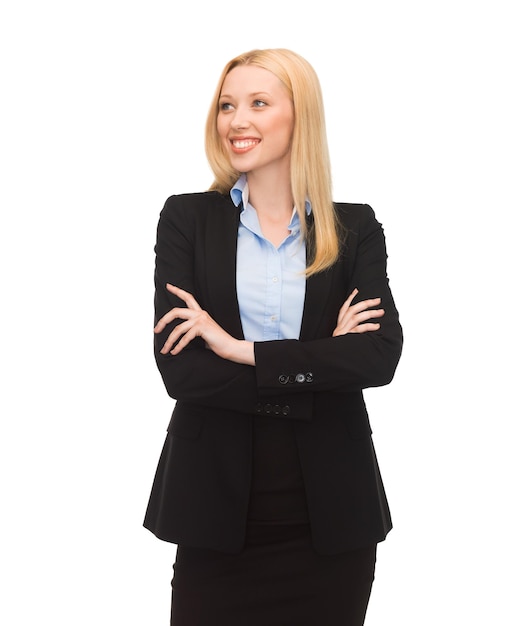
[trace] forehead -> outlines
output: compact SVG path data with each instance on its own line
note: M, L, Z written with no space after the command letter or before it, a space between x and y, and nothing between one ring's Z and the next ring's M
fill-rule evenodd
M283 92L287 94L287 91L278 77L270 71L260 67L251 65L241 65L232 69L226 76L221 89L221 94L252 93L266 92L270 93Z

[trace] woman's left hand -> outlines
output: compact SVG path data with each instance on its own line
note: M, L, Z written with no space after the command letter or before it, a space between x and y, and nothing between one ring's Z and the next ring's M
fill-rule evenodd
M202 309L193 296L188 292L168 283L165 288L185 302L186 308L174 308L164 315L157 323L154 329L154 333L160 333L169 324L178 319L184 320L171 331L161 351L162 354L178 355L195 337L202 337L207 347L222 358L239 363L254 365L254 346L252 342L236 339L220 327L206 311Z
M380 326L379 322L371 321L384 315L384 310L372 308L381 304L381 298L368 299L351 305L352 301L358 293L358 289L354 289L342 306L339 312L336 328L333 333L333 337L353 333L364 333L379 330Z

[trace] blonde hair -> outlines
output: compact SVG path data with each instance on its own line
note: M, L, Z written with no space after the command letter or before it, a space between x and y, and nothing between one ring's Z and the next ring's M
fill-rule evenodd
M227 195L241 173L232 168L217 130L217 120L219 109L219 98L224 80L231 70L240 65L254 65L270 71L277 76L287 89L293 103L294 113L294 127L292 140L290 174L292 192L296 209L299 215L303 235L307 240L309 252L309 262L306 272L308 276L327 269L335 263L339 254L339 227L332 199L332 189L330 165L326 133L323 101L319 80L312 66L301 56L287 49L266 49L251 51L236 57L227 63L221 74L207 118L205 147L207 157L215 177L210 189ZM311 201L313 222L307 227L305 205L306 197Z

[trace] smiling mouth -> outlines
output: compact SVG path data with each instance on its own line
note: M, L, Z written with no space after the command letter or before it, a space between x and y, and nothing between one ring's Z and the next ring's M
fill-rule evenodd
M239 154L247 152L253 148L260 143L260 139L231 139L230 141L233 152L239 153Z

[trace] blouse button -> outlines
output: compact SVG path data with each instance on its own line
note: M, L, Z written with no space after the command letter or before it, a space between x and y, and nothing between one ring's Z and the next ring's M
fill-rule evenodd
M298 375L297 373L295 380L297 381L295 382L301 383L305 382L306 377L305 376L304 374L300 373Z

